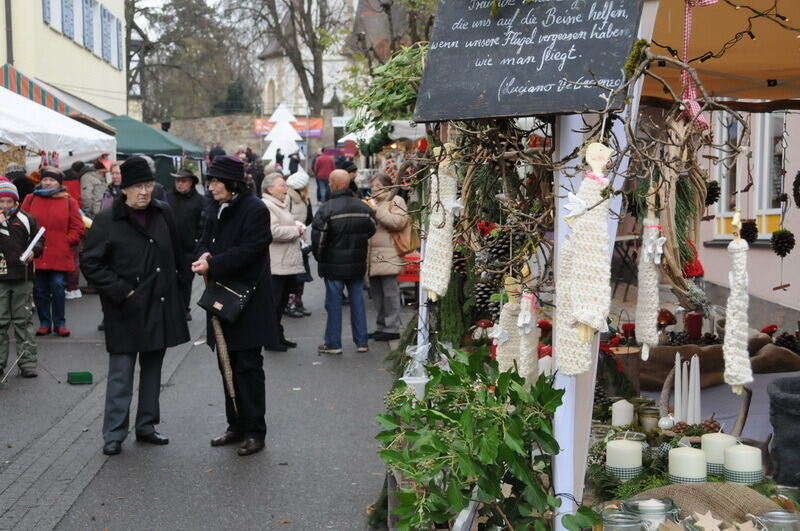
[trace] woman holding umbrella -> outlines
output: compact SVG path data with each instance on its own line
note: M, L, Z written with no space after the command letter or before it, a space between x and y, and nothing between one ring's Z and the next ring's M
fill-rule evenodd
M268 248L272 240L269 211L261 200L247 191L243 163L238 157L220 156L215 159L208 171L209 188L214 200L209 210L202 238L198 244L199 257L192 265L192 271L207 278L208 282L245 284L254 291L235 322L219 321L223 343L218 341L219 334L215 333L211 315L208 316L207 335L209 345L220 353L220 368L225 382L227 429L222 435L211 440L212 447L241 442L238 453L241 457L263 450L266 431L265 414L265 380L261 348L279 343L276 324L272 318L265 325L264 316L274 316L274 306L270 290L271 277ZM230 366L226 367L226 351Z

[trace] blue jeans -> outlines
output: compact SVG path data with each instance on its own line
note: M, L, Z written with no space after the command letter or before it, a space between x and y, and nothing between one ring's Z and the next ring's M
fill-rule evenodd
M324 338L324 343L330 348L341 348L342 314L342 302L344 294L344 287L347 286L350 302L350 313L353 338L356 345L368 345L368 337L364 296L364 279L350 280L336 280L324 279L326 291L325 306L327 313L327 320Z
M65 299L66 273L61 271L47 270L37 270L35 274L34 283L34 299L40 323L40 327L52 328L65 326Z
M317 200L319 205L322 205L327 199L330 193L329 182L327 179L322 179L316 178L317 188Z

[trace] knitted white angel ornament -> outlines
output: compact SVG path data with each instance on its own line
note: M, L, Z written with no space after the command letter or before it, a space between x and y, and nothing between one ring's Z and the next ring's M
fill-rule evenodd
M602 190L609 184L603 173L612 153L611 149L599 143L591 143L586 150L586 160L592 170L586 171L577 195L569 194L569 202L565 207L570 213L565 217L573 232L563 243L560 254L556 286L556 317L554 354L560 371L570 377L590 370L593 358L591 339L597 331L607 331L607 320L611 298L607 199L602 196Z
M740 238L739 233L741 227L740 214L736 212L733 219L734 238L728 246L728 251L731 255L731 270L729 274L730 291L726 308L725 335L723 345L723 353L725 365L724 376L725 382L732 386L732 391L737 394L741 394L743 385L753 381L752 370L747 348L748 344L748 296L747 251L749 247L746 241Z
M648 199L648 215L643 222L642 250L641 248L638 270L638 294L635 318L636 339L642 343L641 358L646 361L649 357L649 349L659 343L657 318L660 304L658 287L659 277L659 267L663 253L663 248L666 238L660 235L661 227L658 219L654 215L654 211L649 194Z
M452 269L453 245L454 206L457 205L457 183L454 172L453 163L449 155L444 151L444 156L440 162L438 171L430 178L430 198L431 210L426 238L425 251L420 273L422 287L428 290L430 299L434 300L446 294ZM438 156L441 151L438 147L434 152ZM445 145L446 150L450 149L452 145Z

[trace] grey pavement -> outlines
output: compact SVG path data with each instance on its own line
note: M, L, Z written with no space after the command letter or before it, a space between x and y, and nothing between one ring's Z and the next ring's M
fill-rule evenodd
M167 352L162 378L162 422L158 430L171 438L169 446L157 447L126 440L121 455L108 458L101 453L101 430L107 358L102 336L95 328L100 319L99 300L92 294L68 303L67 320L74 333L70 339L46 337L40 343L40 378L27 380L12 374L0 390L0 529L225 529L348 530L365 529L365 510L375 499L383 483L385 468L375 454L378 445L373 438L378 429L373 417L383 410L382 398L393 380L380 361L390 346L372 342L369 354L357 354L349 333L349 315L344 314L343 355L319 357L316 352L325 322L322 282L318 279L306 288L305 302L314 315L301 319L283 318L287 334L300 345L286 353L264 353L267 382L267 446L264 452L243 458L236 455L235 447L211 448L208 440L224 431L223 391L215 356L203 342L205 334L202 310L195 307L190 328L192 341ZM93 386L68 386L66 372L87 369L94 374ZM370 330L375 318L368 300Z

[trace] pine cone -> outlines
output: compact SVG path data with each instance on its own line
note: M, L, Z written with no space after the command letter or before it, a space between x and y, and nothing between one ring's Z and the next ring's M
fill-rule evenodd
M781 347L788 349L797 354L800 354L800 344L794 335L784 332L777 336L774 341L775 345Z
M720 185L718 181L706 181L706 187L707 195L705 201L705 206L710 206L716 203L719 199L721 194L721 190Z
M677 422L672 429L673 432L677 434L682 434L689 427L687 423L680 421L682 422Z
M716 344L721 343L719 337L712 333L708 332L703 335L701 340L703 344L708 345L712 345Z
M779 256L783 258L789 254L795 245L795 238L792 232L786 229L780 229L772 233L771 244L772 250Z
M740 233L741 238L748 242L748 244L752 244L757 240L758 236L758 228L755 220L746 220L742 222Z
M678 332L676 333L672 333L670 337L670 345L675 346L683 345L692 343L692 340L687 332Z
M793 195L796 207L800 208L800 171L798 171L793 182Z
M467 272L467 261L465 256L459 251L455 251L453 255L453 271L457 274L461 276L466 276Z

